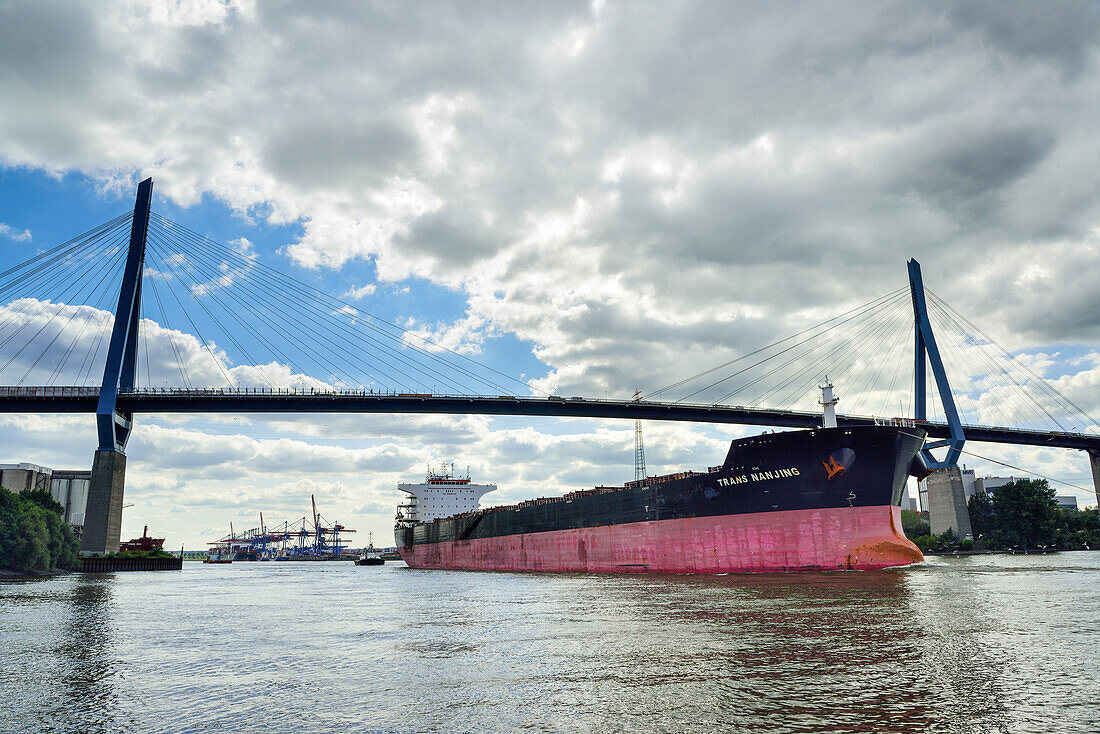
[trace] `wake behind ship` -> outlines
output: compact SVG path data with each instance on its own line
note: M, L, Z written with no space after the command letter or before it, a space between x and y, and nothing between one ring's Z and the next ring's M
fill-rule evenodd
M413 568L565 572L669 573L725 573L853 569L870 570L921 562L924 555L902 532L900 501L909 475L923 476L928 473L919 452L927 435L921 428L891 426L836 427L832 384L823 384L824 428L765 434L733 441L723 464L703 472L688 471L631 482L618 487L601 487L499 507L478 509L478 501L496 485L476 485L447 471L429 472L425 484L399 484L411 499L398 507L394 536L401 557Z

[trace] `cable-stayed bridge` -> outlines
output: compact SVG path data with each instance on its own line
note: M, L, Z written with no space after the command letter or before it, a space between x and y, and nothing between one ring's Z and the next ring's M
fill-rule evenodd
M443 413L669 420L797 428L821 426L819 382L827 378L840 385L845 407L839 426L899 422L925 429L931 440L922 455L929 469L956 465L966 440L1086 450L1100 493L1100 424L1037 372L1042 368L1008 351L924 285L919 265L910 260L908 285L763 346L734 354L722 363L623 401L554 395L444 346L428 332L394 323L262 264L243 240L231 245L217 243L151 211L152 181L140 184L135 209L0 273L0 371L0 412L96 413L99 437L83 542L85 552L118 547L127 442L135 413ZM691 355L676 354L668 359L692 364Z

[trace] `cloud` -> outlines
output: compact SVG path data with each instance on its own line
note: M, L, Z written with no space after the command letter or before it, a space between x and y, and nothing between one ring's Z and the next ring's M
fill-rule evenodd
M343 294L342 298L349 298L355 300L360 300L375 293L376 289L376 284L366 284L362 286L353 286Z
M4 223L0 222L0 237L4 237L17 242L28 242L33 238L29 229L25 229L21 232Z
M415 320L410 320L403 338L405 344L423 348L436 353L453 352L465 355L480 354L483 342L497 333L492 324L479 314L467 313L465 318L452 324L416 325Z

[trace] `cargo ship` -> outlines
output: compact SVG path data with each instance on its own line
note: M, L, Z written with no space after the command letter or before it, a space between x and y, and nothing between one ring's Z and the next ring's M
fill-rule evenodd
M399 486L411 499L398 507L394 536L399 553L411 568L515 571L703 574L842 570L875 570L923 561L922 552L903 534L900 505L908 477L928 474L919 452L927 435L920 427L888 425L837 427L831 403L827 405L822 428L768 433L732 441L724 462L703 472L688 471L504 506L479 509L476 502L495 485L470 485L470 479L430 470L425 484ZM443 515L450 507L463 509Z

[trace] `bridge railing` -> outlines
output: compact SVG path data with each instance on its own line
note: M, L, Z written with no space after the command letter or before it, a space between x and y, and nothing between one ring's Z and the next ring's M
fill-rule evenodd
M65 398L72 397L76 398L99 397L100 387L50 386L0 386L0 397L31 398L35 397L52 398Z

